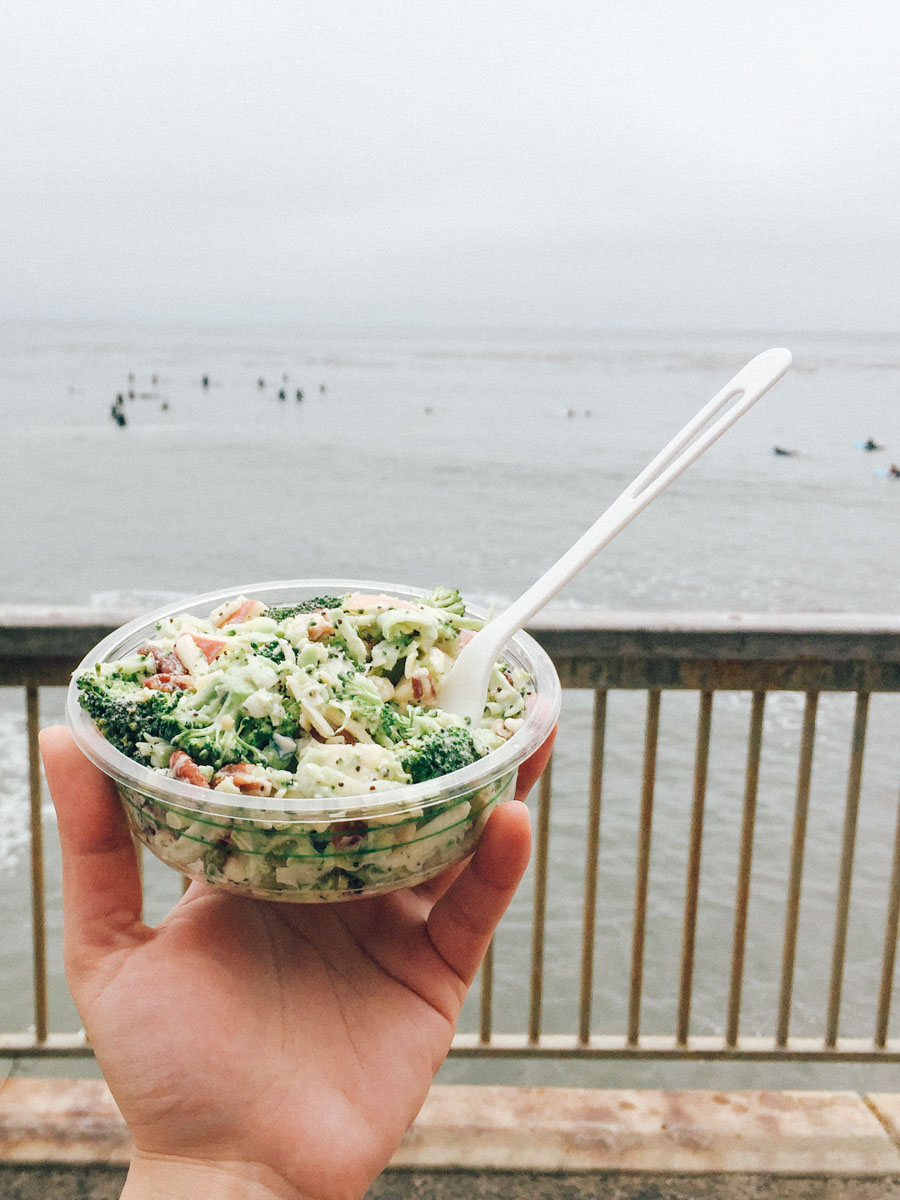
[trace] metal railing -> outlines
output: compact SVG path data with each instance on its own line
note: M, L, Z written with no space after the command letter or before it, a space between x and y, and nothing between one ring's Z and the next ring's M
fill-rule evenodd
M592 1058L900 1062L900 1039L888 1036L900 911L900 808L896 774L891 785L893 848L881 856L887 867L873 886L881 892L878 985L872 988L870 1021L850 1037L839 1033L855 860L870 857L870 847L858 848L863 768L872 697L900 693L900 618L822 615L613 614L590 611L545 616L530 629L554 659L567 695L588 692L593 698L584 740L586 796L580 913L580 953L572 1029L545 1030L545 949L552 936L550 850L554 812L553 759L538 788L534 855L531 869L530 970L525 1028L518 1032L496 1031L494 947L481 969L477 1030L456 1033L452 1053L458 1056L511 1057L567 1056ZM48 1025L46 926L41 772L37 748L40 688L65 685L83 653L131 614L71 610L39 611L0 607L0 686L24 690L29 760L34 1019L30 1032L0 1034L0 1056L86 1056L92 1053L82 1034L55 1032ZM784 900L775 1026L763 1035L741 1034L748 927L760 803L766 707L775 692L803 696L792 798L793 806L786 874L779 882ZM650 879L663 693L697 694L678 964L673 1026L669 1032L644 1031ZM844 794L823 1027L810 1037L791 1034L791 1019L797 971L797 951L817 727L823 697L840 693L855 696L843 781ZM728 954L724 1019L720 1032L692 1033L704 840L714 704L719 693L746 693L749 704L743 771L734 808L741 810L728 935L718 932ZM628 1002L621 1032L594 1031L597 926L602 907L599 890L609 705L614 695L646 692L642 737L626 754L641 765L631 802L638 813L633 866L630 953L620 990Z

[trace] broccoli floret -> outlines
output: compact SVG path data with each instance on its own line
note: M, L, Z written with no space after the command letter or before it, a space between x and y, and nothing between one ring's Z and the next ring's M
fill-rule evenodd
M237 731L241 742L247 747L244 761L258 761L270 766L278 768L282 767L292 759L292 753L281 750L274 740L275 732L280 733L292 738L297 737L297 721L275 726L270 718L253 718L245 716L238 724ZM256 758L249 757L255 752Z
M234 717L233 704L226 704L221 715L208 723L183 726L177 734L171 738L172 744L185 752L197 763L218 769L227 764L240 762L265 763L267 758L258 748L242 736L242 729L237 723L231 724L229 720L222 721L222 716Z
M184 751L197 763L218 769L227 764L242 762L266 764L266 757L258 749L242 738L236 729L225 729L214 723L207 726L188 727L171 739L173 745Z
M243 683L226 690L220 680L212 680L197 694L187 693L177 714L181 722L178 730L169 740L176 747L183 750L197 763L218 769L230 763L245 762L267 765L280 765L286 756L280 753L272 741L276 728L269 717L253 718L241 709L253 689L251 684ZM299 720L299 706L292 700L285 699L286 721L277 726L278 731L293 737Z
M412 732L412 720L408 715L400 711L396 704L389 702L384 704L379 713L379 733L375 735L377 741L390 746L409 739Z
M265 643L256 648L254 652L261 657L268 659L273 662L278 663L285 661L285 656L284 649L278 640Z
M271 607L267 609L265 615L275 621L281 623L299 614L307 614L320 610L329 610L340 608L342 604L342 598L331 596L312 598L293 606L277 607Z
M243 742L257 750L262 751L271 743L275 730L270 718L252 718L246 717L237 724L238 735Z
M439 586L428 595L422 598L422 602L432 607L446 610L460 616L465 615L465 604L458 590Z
M447 774L477 761L480 756L470 733L464 728L453 726L439 732L428 734L410 745L401 756L402 765L415 784Z
M338 675L338 683L334 691L334 704L355 721L361 723L376 739L381 728L383 701L374 686L360 673L352 666Z
M136 748L138 743L150 737L158 737L168 741L182 728L174 712L180 697L175 693L135 691L117 688L114 680L108 682L93 674L86 674L78 678L79 702L105 737L114 747L132 758L144 761Z
M211 682L203 691L185 697L185 707L179 711L182 726L170 740L173 745L184 751L197 763L211 766L217 769L226 764L238 762L265 762L265 758L259 750L242 736L242 727L248 718L240 711L252 688L233 688L223 692L218 682Z

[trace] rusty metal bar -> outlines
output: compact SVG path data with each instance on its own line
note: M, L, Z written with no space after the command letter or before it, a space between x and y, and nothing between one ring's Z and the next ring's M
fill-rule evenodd
M831 975L826 1023L825 1043L832 1048L837 1041L848 923L852 877L869 701L869 694L861 691L857 696L855 709L840 864Z
M536 1045L523 1033L494 1033L489 1046L482 1045L476 1033L456 1033L449 1053L455 1058L608 1060L709 1062L714 1061L865 1063L900 1064L900 1039L890 1039L882 1050L876 1050L870 1038L841 1038L832 1050L823 1050L821 1038L791 1038L786 1047L777 1047L772 1037L743 1037L737 1047L729 1046L721 1036L693 1036L688 1046L680 1046L672 1035L642 1035L640 1046L629 1044L622 1035L592 1035L587 1046L582 1045L574 1034L543 1034ZM82 1033L49 1033L45 1042L38 1044L33 1034L0 1034L0 1057L27 1058L52 1060L93 1057L93 1051Z
M704 816L708 769L713 691L702 691L700 697L697 733L690 833L682 943L681 969L676 1034L679 1044L686 1043L689 1031L701 861Z
M637 1044L640 1033L640 1013L643 977L643 966L653 806L659 726L660 690L648 691L643 766L638 853L635 892L627 1039L630 1044Z
M537 1044L530 1042L524 1033L495 1033L489 1047L481 1047L476 1034L456 1034L450 1053L455 1057L538 1059L604 1060L708 1062L759 1062L900 1064L900 1039L890 1039L883 1051L875 1050L871 1038L840 1038L836 1048L824 1050L821 1037L791 1037L786 1047L778 1047L773 1037L742 1037L736 1046L730 1046L721 1035L693 1035L686 1045L679 1045L674 1035L643 1034L638 1045L628 1042L623 1034L593 1034L587 1046L581 1044L574 1033L543 1034Z
M787 1044L790 1020L806 833L818 700L818 692L810 692L806 696L801 737L788 889L776 1036L777 1045L783 1046Z
M586 1043L590 1036L596 909L598 882L600 835L607 699L607 691L598 688L594 695L588 825L586 841L585 878L578 1034L580 1040Z
M882 1050L887 1042L888 1025L892 993L898 933L900 929L900 805L899 803L896 823L888 911L886 923L881 976L876 1022L875 1045Z
M481 1044L489 1044L491 1040L492 1030L493 989L494 971L494 941L492 937L485 954L480 970L479 1038Z
M764 716L765 691L753 692L749 732L737 885L730 979L726 1024L726 1040L729 1046L736 1046L738 1037L751 872Z
M132 842L134 847L138 877L141 887L141 909L140 916L143 921L145 914L144 883L144 856L146 852L143 844L132 832Z
M30 808L31 881L33 960L34 1027L37 1043L45 1042L48 1035L48 1012L46 950L46 927L43 836L42 821L42 785L38 737L40 726L38 688L30 685L26 691Z
M541 1025L545 926L552 771L553 756L540 780L537 834L535 853L535 874L533 908L530 995L528 1025L528 1037L531 1042L537 1042L540 1036Z

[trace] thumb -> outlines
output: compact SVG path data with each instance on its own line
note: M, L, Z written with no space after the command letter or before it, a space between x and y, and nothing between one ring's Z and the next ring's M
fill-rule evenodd
M519 800L524 800L535 783L546 768L551 755L557 731L557 726L555 726L542 744L519 768L516 785L515 798Z
M134 943L147 930L141 921L142 894L135 850L121 804L113 783L81 754L66 727L51 727L41 732L40 743L48 784L57 814L62 856L62 883L67 965L77 970L81 965L88 967L112 950Z
M431 909L426 925L432 945L467 987L471 984L489 944L495 928L510 902L527 866L531 843L529 816L525 803L510 801L499 806L490 816L472 859Z

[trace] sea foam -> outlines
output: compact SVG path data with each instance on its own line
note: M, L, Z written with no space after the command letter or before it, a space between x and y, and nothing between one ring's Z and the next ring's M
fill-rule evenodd
M24 713L7 712L0 714L0 761L4 765L0 776L0 872L10 871L19 863L28 850L30 831L30 815L26 718ZM52 816L52 805L46 798L42 805L42 817Z

